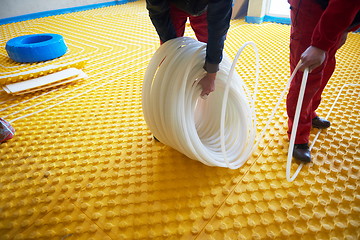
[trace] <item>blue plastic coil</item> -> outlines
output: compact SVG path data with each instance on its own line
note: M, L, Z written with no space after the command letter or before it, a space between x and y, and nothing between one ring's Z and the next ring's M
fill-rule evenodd
M63 56L67 51L67 47L62 36L58 34L48 33L44 33L42 34L34 34L21 36L11 39L7 42L5 47L9 57L16 62L25 63L41 62L57 58Z

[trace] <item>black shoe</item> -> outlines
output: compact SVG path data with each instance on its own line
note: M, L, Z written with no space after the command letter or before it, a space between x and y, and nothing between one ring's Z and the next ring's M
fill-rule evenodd
M331 123L328 121L317 116L316 117L312 119L312 127L315 128L321 129L325 129L329 127L330 127Z
M307 163L311 162L311 154L309 149L308 144L295 144L294 146L293 153L293 157L296 159L301 161L302 162Z

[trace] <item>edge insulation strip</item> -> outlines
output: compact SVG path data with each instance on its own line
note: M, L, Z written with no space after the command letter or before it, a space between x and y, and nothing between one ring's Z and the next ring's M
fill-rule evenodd
M34 13L27 14L18 16L0 19L0 25L1 25L18 22L35 19L38 18L46 17L63 14L76 12L88 10L105 7L124 4L131 2L138 1L136 0L116 0L114 1L87 5L68 8L67 8L45 11Z
M272 22L281 24L285 24L289 25L291 24L291 20L290 18L282 17L278 17L266 15L262 17L245 16L245 21L248 23L253 23L260 24L264 22ZM359 33L360 31L360 27L358 30L354 31L354 33Z
M255 23L259 24L265 22L273 22L283 24L287 24L288 26L291 22L290 18L282 17L277 17L266 15L262 17L245 16L245 21L248 23Z

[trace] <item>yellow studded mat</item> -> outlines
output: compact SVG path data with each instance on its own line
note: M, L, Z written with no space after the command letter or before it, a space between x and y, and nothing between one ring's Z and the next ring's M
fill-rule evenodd
M150 58L160 44L145 7L145 0L127 4L25 21L0 26L0 76L28 71L51 64L57 65L87 59L84 71L90 78L79 82L17 96L0 92L0 116L11 122L16 130L14 138L0 145L0 239L64 239L68 240L113 239L212 239L216 240L253 239L360 239L360 107L359 86L343 84L358 84L360 77L360 34L349 34L348 43L337 53L338 66L325 91L319 114L332 122L331 128L321 133L313 149L314 162L303 167L295 182L286 182L285 172L287 149L285 101L255 153L241 169L233 170L205 166L154 140L144 121L141 106L141 90L144 73ZM258 129L262 130L289 76L289 26L271 23L247 24L242 20L233 20L227 37L225 51L231 59L245 41L254 41L259 48L261 60L260 90L256 104L258 113ZM7 40L20 35L48 32L62 34L70 50L61 58L41 64L17 64L8 59L4 48ZM239 62L237 70L252 92L255 69L253 52L248 48ZM185 34L193 37L192 29L188 28ZM298 164L293 163L293 173ZM317 131L311 133L312 140Z

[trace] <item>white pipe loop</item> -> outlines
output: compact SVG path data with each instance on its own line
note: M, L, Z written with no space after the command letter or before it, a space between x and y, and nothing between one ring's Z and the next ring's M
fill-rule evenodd
M197 160L207 165L212 166L226 167L234 169L241 167L252 153L256 134L255 96L253 99L247 96L245 84L240 77L234 70L236 62L243 48L248 45L252 45L257 55L256 82L258 82L259 72L259 57L254 43L246 43L239 51L233 64L225 55L215 81L215 90L206 100L200 99L201 88L197 83L205 74L203 68L207 45L190 38L182 37L165 42L156 52L152 58L146 71L143 84L142 101L144 117L152 133L163 143L177 150L192 159ZM256 94L258 84L256 83L254 94Z
M293 151L294 147L297 130L301 111L304 96L307 82L309 71L307 67L304 71L300 88L295 114L293 122L293 125L291 133L289 146L287 159L286 172L286 177L289 182L291 182L295 180L295 179L298 175L304 164L302 163L299 165L293 176L290 176L291 167ZM289 81L289 84L295 75L298 70L300 64L300 60Z
M293 175L291 177L291 171L292 155L294 147L296 134L298 126L299 119L306 87L309 72L308 68L304 70L302 81L300 88L297 104L294 119L293 126L291 134L289 147L288 152L286 170L286 177L289 182L291 182L295 180L304 165L303 163L300 164ZM341 88L327 115L325 118L328 119L333 110L334 107L338 101L341 94L344 88L348 86L360 86L360 84L344 84ZM301 61L299 61L290 78L287 85L287 88L298 71ZM321 132L321 129L319 129L313 140L311 146L310 144L309 150L311 151L317 140ZM284 97L280 97L281 100Z

